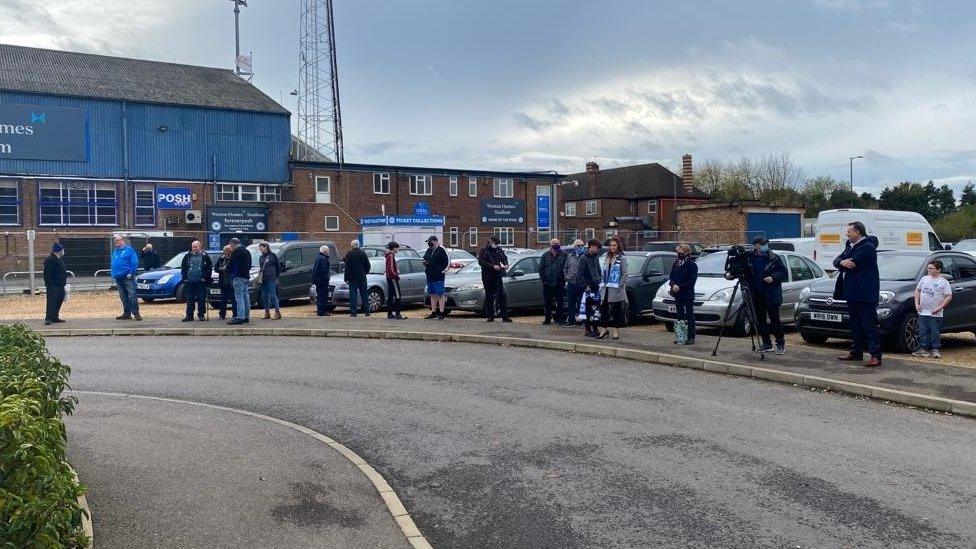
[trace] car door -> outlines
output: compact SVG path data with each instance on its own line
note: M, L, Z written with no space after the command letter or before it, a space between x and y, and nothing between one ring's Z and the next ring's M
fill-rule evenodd
M640 279L635 283L634 292L635 306L638 313L649 311L652 307L653 298L660 286L666 282L672 267L674 258L666 255L658 255L647 258L640 272Z
M952 327L969 330L976 325L976 259L960 255L951 256L952 269L945 269L951 272L953 279L949 281L953 292L953 298L945 311L945 327ZM939 258L945 263L948 256Z
M538 275L539 257L530 257L517 261L509 270L509 274L517 271L522 271L522 275L515 277L510 274L503 278L509 307L522 309L527 308L538 307L542 306L541 283Z
M806 287L810 285L815 277L813 271L803 258L797 255L786 255L786 260L790 278L790 282L784 282L782 286L783 292L783 302L780 308L780 318L788 320L793 318L795 304L799 298L799 293Z
M302 252L301 248L295 247L286 250L279 258L281 270L281 274L279 278L280 298L285 299L291 299L299 296L298 291L300 287L302 278L301 272L302 266Z
M400 275L400 285L401 299L405 302L418 300L418 285L417 281L418 275L414 260L407 258L398 258L397 264ZM420 296L422 299L422 290L420 290Z

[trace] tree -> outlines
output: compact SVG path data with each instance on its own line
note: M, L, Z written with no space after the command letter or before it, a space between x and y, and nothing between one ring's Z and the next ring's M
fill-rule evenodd
M971 206L976 205L976 185L971 181L969 181L962 191L960 199L960 206Z
M935 187L934 182L930 181L926 186L926 191L929 195L929 212L932 220L951 213L956 210L956 201L952 190L948 185L944 184L938 188Z
M781 152L767 155L755 163L751 163L751 179L754 192L758 197L762 197L769 193L776 194L784 189L791 190L798 190L804 178L803 171L795 163L789 153Z
M954 242L966 238L976 237L976 204L961 205L957 210L934 221L933 226L940 238L944 241L950 241Z
M882 209L892 210L911 211L919 212L928 219L931 219L931 214L929 206L929 197L925 187L918 183L910 182L902 182L895 186L886 188L881 193L879 202Z

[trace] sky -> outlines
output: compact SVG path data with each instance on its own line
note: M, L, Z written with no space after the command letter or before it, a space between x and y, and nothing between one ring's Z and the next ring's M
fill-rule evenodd
M685 1L673 0L335 0L335 21L346 162L481 169L582 171L589 160L605 168L657 161L679 172L681 154L690 153L696 160L730 161L788 151L808 176L826 175L849 181L849 156L865 156L853 162L855 190L874 192L903 180L947 182L957 191L976 174L976 3L969 0L808 0ZM234 68L233 2L226 0L0 0L0 42L200 65ZM241 50L253 52L256 86L294 112L298 72L299 0L250 0L241 15Z

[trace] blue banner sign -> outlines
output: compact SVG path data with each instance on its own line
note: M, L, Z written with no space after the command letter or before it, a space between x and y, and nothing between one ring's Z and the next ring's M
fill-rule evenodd
M443 226L444 222L444 216L414 216L392 215L390 216L369 216L361 218L361 225L365 227L368 226L387 226L391 225L408 226Z
M550 203L550 196L546 195L539 195L537 198L537 229L542 230L551 228Z
M481 201L481 223L496 226L513 226L525 224L525 201L520 199L502 199L494 198L492 199L486 199Z
M208 250L221 250L222 246L220 240L220 233L210 232L208 234Z
M156 187L156 209L191 209L192 197L191 189L187 187Z
M426 202L417 202L414 206L414 216L421 217L427 217L431 216L430 205Z
M88 148L86 113L84 109L20 104L0 104L0 159L58 160L63 161L86 161Z

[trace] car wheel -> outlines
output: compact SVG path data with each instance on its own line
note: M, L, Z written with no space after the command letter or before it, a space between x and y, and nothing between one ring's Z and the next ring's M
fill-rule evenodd
M747 336L752 330L752 324L745 313L741 312L738 316L734 325L732 335L740 337Z
M184 284L181 283L176 287L174 295L177 302L185 302L184 297Z
M803 340L808 343L815 344L823 344L828 340L828 336L803 330L800 330L800 335Z
M384 306L384 296L382 291L377 288L373 288L368 291L367 297L367 301L369 305L369 309L370 313L379 311Z
M669 332L674 332L675 327L674 322L669 321L665 321L664 323L665 329Z
M155 300L155 298L142 298L142 301L145 303L153 303Z
M919 348L918 329L918 318L916 314L908 314L901 320L895 340L895 345L898 350L902 352L913 352Z

